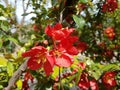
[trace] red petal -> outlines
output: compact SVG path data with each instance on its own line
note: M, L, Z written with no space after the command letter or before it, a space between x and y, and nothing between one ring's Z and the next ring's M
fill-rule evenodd
M69 36L68 39L71 44L75 43L78 39L78 37L76 36Z
M59 23L57 23L54 27L55 30L59 30L62 29L62 25Z
M89 82L79 82L78 86L79 86L81 90L89 90L90 85Z
M71 29L65 28L66 29L62 30L65 35L65 37L68 37L74 30L72 27Z
M90 80L90 82L91 90L99 90L99 88L96 80L94 79L92 80Z
M82 52L86 50L87 46L88 45L84 42L79 42L77 46L77 47L80 53L81 52Z
M34 47L28 51L27 51L23 53L22 54L23 57L32 57L39 53L43 53L47 51L44 47L40 46L35 46L37 47Z
M104 84L110 87L115 86L117 85L115 84L117 84L115 79L116 73L117 72L111 71L109 72L107 72L103 75L102 80Z
M53 30L51 26L49 25L45 28L45 32L48 36L52 36L52 32Z
M56 65L60 66L61 68L61 66L64 67L69 67L73 62L73 57L70 55L66 53L63 54L59 57L56 59Z
M42 64L42 63L39 62L38 64L37 58L32 57L32 58L29 59L27 63L27 66L32 70L36 70L40 68Z
M61 46L63 48L67 49L71 47L72 45L67 38L63 39L59 44L59 46Z
M55 61L54 57L51 55L47 55L46 57L47 59L45 63L44 64L44 69L47 76L49 76L52 71L53 73L53 69Z
M84 62L80 62L78 65L82 68L83 71L86 67L86 64Z
M79 53L76 47L73 46L69 48L68 47L67 52L72 55L77 55Z
M87 77L87 74L86 73L82 73L80 79L79 83L78 84L79 87L83 90L88 90L90 86L90 83Z
M65 36L65 35L60 29L59 31L55 31L53 34L53 38L56 40L62 40Z

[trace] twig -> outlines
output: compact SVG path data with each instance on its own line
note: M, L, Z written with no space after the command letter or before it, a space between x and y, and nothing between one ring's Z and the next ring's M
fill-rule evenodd
M63 11L66 9L63 9L60 13L60 18L59 23L62 23L63 19Z
M8 83L8 86L3 89L4 90L12 90L13 86L14 88L15 83L21 75L23 71L25 71L27 67L27 61L29 60L27 60L18 68L17 72L16 70L15 72L11 78L10 79Z
M25 4L24 0L22 0L23 10L23 14L24 12L25 14L28 9L30 2L30 0L28 0L26 7L25 9ZM21 21L21 27L24 23L25 17L24 15Z

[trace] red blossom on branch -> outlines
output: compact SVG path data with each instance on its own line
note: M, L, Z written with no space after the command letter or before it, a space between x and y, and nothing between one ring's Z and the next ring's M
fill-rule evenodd
M78 86L81 88L79 89L85 90L89 89L90 85L90 81L88 79L88 74L86 73L82 73L79 81Z
M107 72L103 75L102 80L102 81L106 87L106 88L110 89L112 87L117 85L115 78L116 74L116 72L112 71L108 72Z
M30 58L27 63L27 66L32 70L36 70L42 67L43 65L46 75L49 75L53 70L54 62L54 58L53 58L51 54L50 56L47 52L47 49L43 48L45 47L39 46L37 46L33 48L28 51L25 52L21 55L24 57L30 57ZM47 69L48 68L50 69Z
M102 8L102 12L111 12L115 11L118 7L118 2L115 0L105 0L107 1L103 4Z
M80 53L85 51L86 50L88 46L87 47L87 43L83 42L79 42L77 46L77 50L78 49Z
M67 28L69 27L63 28L62 29L62 25L60 23L56 23L58 24L54 24L56 25L52 27L49 25L45 28L45 33L49 36L53 38L51 39L57 40L61 40L69 36L74 30L73 28Z
M74 45L74 43L78 41L78 37L74 36L71 36L71 33L75 30L72 28L62 28L62 25L58 23L56 24L52 27L49 25L45 28L45 32L48 36L52 37L53 43L53 47L49 52L45 47L41 46L38 46L34 47L28 51L27 51L21 55L24 57L30 57L30 58L27 63L28 67L33 70L36 70L43 67L47 76L50 75L51 72L53 72L53 68L55 64L56 65L60 67L69 67L73 62L73 55L77 55L78 54L78 50L77 49Z
M96 80L95 79L89 80L88 77L89 79L89 75L86 73L82 73L79 81L78 86L79 86L81 90L89 90L91 87L91 90L99 90L98 84Z
M110 27L107 27L104 31L107 36L110 40L113 40L115 36L114 28Z

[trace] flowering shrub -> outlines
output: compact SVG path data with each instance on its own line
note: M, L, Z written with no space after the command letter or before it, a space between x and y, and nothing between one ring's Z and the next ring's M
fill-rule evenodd
M44 0L37 1L35 0L31 0L30 2L33 8L33 13L37 16L31 18L34 22L32 26L32 30L24 30L24 28L21 29L21 33L14 35L14 40L13 38L8 41L14 41L17 48L17 45L22 46L13 54L6 53L2 55L4 56L0 58L2 63L0 67L2 73L7 73L5 77L7 78L5 84L2 82L4 89L9 90L13 88L24 90L32 90L30 89L39 90L70 90L74 88L82 90L118 90L120 87L120 29L120 19L119 21L120 5L119 7L120 1L118 0L56 0L52 0L48 3L52 6L47 8ZM16 45L16 38L19 34L21 36L18 38L19 44ZM3 44L7 43L3 39ZM12 72L16 70L15 74ZM15 46L12 43L11 46ZM3 77L3 74L0 75ZM27 13L23 14L26 15Z

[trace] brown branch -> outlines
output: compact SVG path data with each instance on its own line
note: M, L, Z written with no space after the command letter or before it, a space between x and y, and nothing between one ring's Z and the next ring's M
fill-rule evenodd
M15 83L21 75L23 71L25 71L27 67L27 61L29 60L27 60L18 68L17 72L16 70L15 72L11 78L10 79L8 83L8 86L3 89L4 90L12 90L13 86L14 88Z
M63 19L63 11L66 9L63 9L60 13L60 18L59 23L62 23Z
M25 14L28 9L29 3L30 5L30 0L28 0L26 7L25 9L25 4L24 0L22 0L23 12L23 14L24 12ZM21 27L23 25L25 20L25 16L24 15L21 21Z

